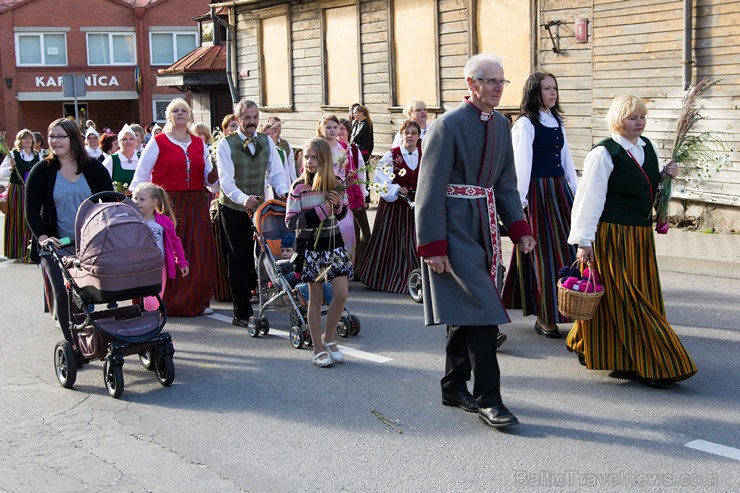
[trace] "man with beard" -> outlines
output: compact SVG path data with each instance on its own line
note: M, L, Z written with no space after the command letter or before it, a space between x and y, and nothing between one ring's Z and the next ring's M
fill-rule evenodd
M274 143L268 136L256 132L259 121L259 108L255 102L245 99L238 102L233 108L239 122L237 131L221 139L217 147L217 164L221 191L218 198L222 249L227 262L227 273L234 306L233 325L246 327L253 312L250 299L252 290L256 288L257 278L254 263L254 244L251 218L254 211L263 201L266 181L273 188L276 197L286 198L288 191L284 169Z

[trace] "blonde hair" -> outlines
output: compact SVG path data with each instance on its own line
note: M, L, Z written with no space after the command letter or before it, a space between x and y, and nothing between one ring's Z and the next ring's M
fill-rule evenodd
M20 152L22 149L22 140L30 136L33 141L31 149L33 153L34 146L36 141L34 137L33 132L28 129L24 128L17 133L16 136L13 149Z
M157 212L170 218L175 226L176 224L176 218L167 193L163 188L150 182L140 182L133 191L133 194L140 194L145 193L157 201L156 210Z
M607 124L611 132L621 134L624 130L624 119L633 112L637 110L641 111L643 114L647 114L647 107L640 98L630 94L623 94L615 97L605 117Z
M197 136L205 135L205 144L210 144L213 138L211 131L205 123L199 122L193 126L193 131Z
M186 108L192 120L192 111L189 105L185 99L181 98L174 98L167 107L165 111L166 119L167 121L163 128L163 132L168 133L174 126L171 120L171 116L174 109L178 108ZM187 132L192 134L190 127L190 122L188 122L187 129L186 127Z
M424 101L417 99L413 99L404 106L403 113L406 117L410 119L413 112L422 109L426 110L426 105Z
M339 125L340 123L338 117L334 114L325 114L319 121L316 132L316 137L324 137L323 131L325 126L327 122L332 121Z
M312 149L316 154L318 163L316 173L310 174L307 166L303 165L303 172L300 178L315 191L319 191L327 193L334 190L337 185L337 179L334 174L332 154L329 144L323 137L317 137L306 143L303 148L303 155L305 158L307 149Z

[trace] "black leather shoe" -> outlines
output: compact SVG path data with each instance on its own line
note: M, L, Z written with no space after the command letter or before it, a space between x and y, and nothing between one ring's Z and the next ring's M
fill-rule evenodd
M468 412L479 412L479 407L477 402L469 392L465 391L459 391L452 394L442 394L442 403L446 406L458 407Z
M515 425L519 423L518 419L502 404L484 408L478 408L478 414L480 419L490 426L495 427L503 427Z
M506 334L499 332L497 335L496 344L496 348L500 348L507 339L507 338Z
M537 322L535 322L534 329L537 333L548 338L561 338L562 336L558 329L551 330L547 330L543 327Z
M244 327L248 327L249 322L248 320L240 319L236 317L232 319L232 325L237 326Z
M639 380L643 384L653 388L660 389L667 389L673 386L675 380L669 379L650 379L641 377Z

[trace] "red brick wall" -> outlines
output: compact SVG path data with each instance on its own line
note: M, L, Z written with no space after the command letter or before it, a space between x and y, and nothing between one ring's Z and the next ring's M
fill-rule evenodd
M141 68L143 77L142 89L137 100L94 101L80 98L88 103L89 117L95 121L102 115L110 116L117 111L124 123L134 120L147 124L152 120L151 96L165 94L182 97L183 93L174 89L156 86L156 72L161 66L150 67L149 26L196 26L192 18L208 12L208 0L162 0L146 9L128 6L113 0L77 0L73 2L61 2L57 0L35 0L0 14L0 103L0 129L13 134L25 125L45 129L49 123L61 113L62 101L44 102L17 102L17 92L61 92L61 87L37 87L35 78L43 76L44 82L67 73L81 73L87 76L95 75L108 77L115 76L119 86L109 87L88 87L88 94L98 91L135 91L134 66L119 67L87 66L86 34L80 27L102 27L125 26L135 28L137 65ZM16 67L14 27L58 27L71 28L66 32L68 65L63 67ZM13 78L12 89L8 90L4 78Z

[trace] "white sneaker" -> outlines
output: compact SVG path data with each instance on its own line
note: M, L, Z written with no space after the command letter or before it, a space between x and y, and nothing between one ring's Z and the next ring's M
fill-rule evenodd
M209 307L206 307L201 313L200 315L204 315L204 316L208 315L212 315L215 313L213 309Z

